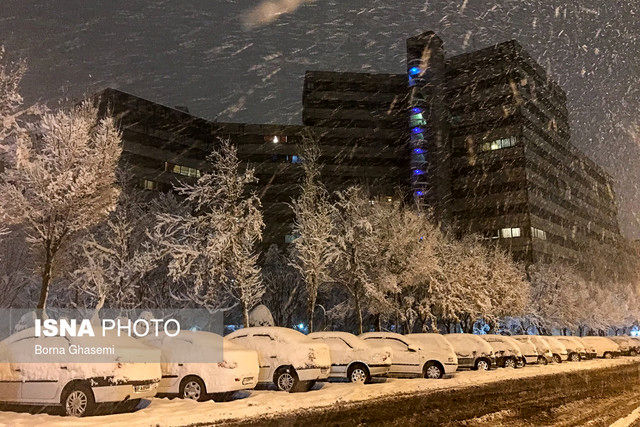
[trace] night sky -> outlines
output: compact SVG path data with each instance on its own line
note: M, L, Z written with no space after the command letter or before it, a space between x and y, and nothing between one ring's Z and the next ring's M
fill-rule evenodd
M628 237L640 238L640 7L637 1L593 0L574 2L546 1L416 0L318 0L310 2L270 23L249 29L246 23L258 1L206 0L152 1L120 0L0 0L0 39L11 58L26 58L29 68L22 90L27 102L42 101L52 103L61 98L75 98L110 86L168 105L187 105L192 113L212 119L260 123L300 123L302 81L305 69L323 70L404 73L405 38L429 30L437 32L444 41L448 54L456 54L516 38L567 92L572 128L572 142L615 176L620 203L620 225ZM289 7L298 0L273 0Z

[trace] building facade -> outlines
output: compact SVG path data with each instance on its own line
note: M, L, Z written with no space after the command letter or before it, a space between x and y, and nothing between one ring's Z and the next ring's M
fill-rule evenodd
M145 188L167 190L180 179L195 179L208 168L206 158L221 137L236 143L240 159L255 169L266 222L265 243L290 243L293 218L289 204L297 194L302 171L300 151L303 138L313 138L321 147L322 178L331 192L357 183L368 188L372 196L383 200L398 197L414 201L416 208L431 212L436 219L459 234L474 233L509 249L515 257L528 263L561 259L579 262L581 254L592 245L615 245L620 239L612 177L572 145L565 93L515 40L457 56L447 57L441 40L432 31L407 39L407 74L383 74L307 71L303 91L302 126L264 125L213 122L112 89L99 94L117 117L123 130L125 161Z

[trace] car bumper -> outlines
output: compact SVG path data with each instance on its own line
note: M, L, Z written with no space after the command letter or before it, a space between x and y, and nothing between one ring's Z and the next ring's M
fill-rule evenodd
M330 367L326 367L304 368L297 368L296 372L300 381L308 381L328 379L330 371Z
M445 363L444 366L445 374L452 374L457 371L458 367L458 364L456 363Z
M148 384L136 385L129 384L105 386L100 386L92 387L92 389L96 403L117 402L145 398L150 398L156 395L158 391L158 382Z

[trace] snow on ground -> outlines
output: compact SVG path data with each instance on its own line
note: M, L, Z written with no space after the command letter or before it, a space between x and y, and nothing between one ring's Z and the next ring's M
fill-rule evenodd
M360 386L348 383L318 383L312 391L305 393L288 393L269 390L256 390L237 392L237 400L221 403L210 401L200 403L177 399L155 398L145 407L135 412L78 419L44 414L32 415L26 412L0 412L0 425L29 426L39 424L51 426L92 426L103 422L113 426L122 425L155 425L168 426L229 421L235 419L261 417L306 409L318 409L363 401L368 399L401 395L410 393L469 387L499 381L617 366L636 363L640 358L621 358L610 360L595 360L572 363L553 364L546 366L529 366L522 369L501 369L485 372L469 371L457 372L453 377L440 380L412 379L390 379L384 382Z

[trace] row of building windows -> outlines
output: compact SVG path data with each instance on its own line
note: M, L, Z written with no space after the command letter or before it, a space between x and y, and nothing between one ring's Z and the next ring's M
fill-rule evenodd
M542 240L546 240L546 232L540 229L533 227L531 227L531 233L532 237L537 238Z
M517 238L522 236L522 231L520 227L508 227L499 229L495 234L489 237L491 239L496 239L501 238L505 239L510 238ZM546 232L540 229L531 226L531 236L542 240L546 240Z
M201 175L201 170L183 165L171 164L167 162L165 165L165 170L170 171L177 174L190 177L199 178Z
M497 150L505 148L513 147L513 146L517 145L517 138L513 136L510 137L497 139L492 141L483 143L481 147L481 151L490 151Z

